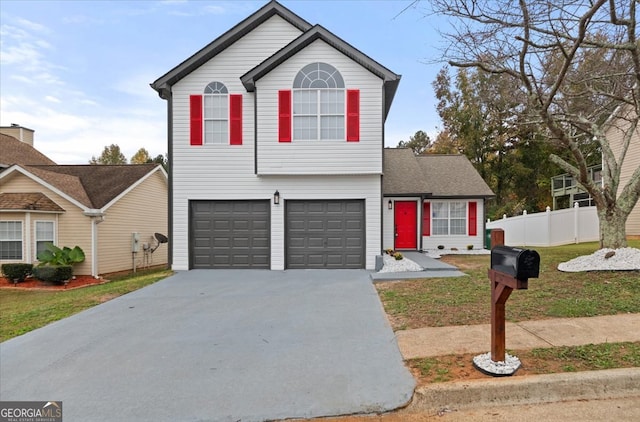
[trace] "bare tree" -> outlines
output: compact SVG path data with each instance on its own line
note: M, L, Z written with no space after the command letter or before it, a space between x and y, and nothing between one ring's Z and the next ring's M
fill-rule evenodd
M625 222L640 196L640 168L636 169L625 186L619 189L620 171L632 138L638 139L638 117L640 113L640 46L637 36L637 0L431 0L431 12L447 15L454 24L451 31L443 34L446 43L444 56L451 66L476 68L518 81L529 112L529 123L539 124L546 129L548 138L567 150L566 156L551 155L550 159L575 178L592 196L596 205L600 223L601 247L618 248L626 246ZM592 180L587 169L594 143L603 157L603 183ZM622 122L623 131L621 153L616 156L607 137L608 129L617 122Z

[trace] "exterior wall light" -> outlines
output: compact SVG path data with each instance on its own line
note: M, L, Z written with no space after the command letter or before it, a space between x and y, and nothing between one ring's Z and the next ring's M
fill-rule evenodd
M388 209L391 210L393 209L393 204L392 200L389 200L388 203Z
M274 205L279 205L280 201L280 194L278 190L276 190L273 197L273 201Z

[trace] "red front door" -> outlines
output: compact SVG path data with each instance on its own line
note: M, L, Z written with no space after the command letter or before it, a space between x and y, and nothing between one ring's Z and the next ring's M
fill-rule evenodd
M413 201L395 201L394 207L395 239L395 249L417 249L417 202Z

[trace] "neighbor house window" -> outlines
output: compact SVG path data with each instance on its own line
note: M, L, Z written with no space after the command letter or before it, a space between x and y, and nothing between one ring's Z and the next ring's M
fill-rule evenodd
M432 218L431 225L431 231L432 235L465 235L467 226L467 202L432 202L431 205Z
M210 82L204 90L204 111L203 115L204 127L204 144L227 144L229 139L228 134L229 102L228 91L225 85L219 82Z
M294 80L293 87L293 140L334 140L345 139L345 83L339 71L329 64L317 62L306 66L299 71Z
M54 221L36 221L35 225L35 229L36 259L38 254L46 249L46 245L49 243L54 243Z
M18 221L2 221L0 224L0 260L22 260L22 222Z

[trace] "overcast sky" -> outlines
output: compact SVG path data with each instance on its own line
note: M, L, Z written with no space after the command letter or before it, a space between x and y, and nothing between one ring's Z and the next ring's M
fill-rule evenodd
M166 153L166 103L150 88L149 84L264 5L267 1L151 1L44 1L0 0L0 125L5 126L15 123L35 130L35 147L59 164L87 163L91 156L99 156L106 145L118 144L128 159L142 146L153 156ZM435 100L431 84L442 64L436 63L440 46L437 28L441 21L424 15L424 2L415 4L413 0L377 1L319 1L281 0L282 4L312 24L318 23L402 77L386 126L386 146L394 146L420 129L434 135L440 123L435 108Z

